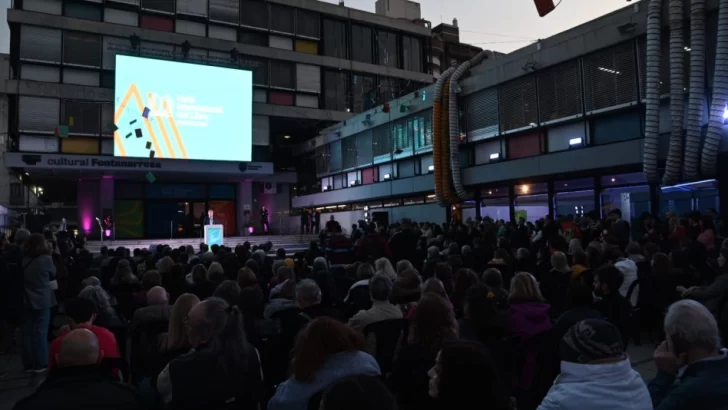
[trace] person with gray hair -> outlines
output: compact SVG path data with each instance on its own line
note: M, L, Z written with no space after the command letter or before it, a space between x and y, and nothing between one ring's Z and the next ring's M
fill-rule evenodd
M401 319L403 316L402 310L398 307L390 303L389 299L393 287L393 283L386 275L376 275L369 280L369 290L372 302L372 307L367 310L362 310L355 314L349 321L349 326L356 330L362 331L368 325L385 320L394 319Z
M721 349L720 331L715 318L705 306L694 300L684 300L674 303L669 307L664 320L665 341L655 350L654 357L658 371L657 375L648 386L655 410L689 409L715 410L728 408L728 391L725 387L728 383L728 358L726 349Z
M312 265L313 269L313 273L317 273L321 271L328 272L328 261L323 257L316 257L314 260Z
M303 310L321 303L322 296L322 292L318 284L314 281L310 279L305 279L298 283L295 289L296 302L299 308Z
M33 394L15 404L14 410L26 410L64 408L75 409L102 409L115 410L138 409L140 405L134 387L116 382L105 372L100 368L99 364L104 357L98 339L93 332L87 329L76 329L68 333L63 340L57 355L58 368L52 370L46 379Z

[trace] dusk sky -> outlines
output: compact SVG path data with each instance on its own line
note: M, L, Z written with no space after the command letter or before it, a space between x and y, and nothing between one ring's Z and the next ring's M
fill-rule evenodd
M529 44L530 41L551 36L615 10L629 5L625 0L564 0L551 14L544 18L539 18L532 0L420 0L423 17L432 22L433 26L442 22L451 23L454 17L458 19L461 32L461 41L471 43L483 48L504 52L509 52ZM9 45L9 31L6 22L6 10L12 0L0 0L0 39L0 53L7 53ZM374 12L375 0L345 0L346 6ZM339 0L325 0L337 4Z

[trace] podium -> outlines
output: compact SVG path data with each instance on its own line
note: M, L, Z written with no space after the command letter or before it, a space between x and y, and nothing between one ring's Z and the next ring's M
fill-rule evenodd
M212 225L204 225L204 243L209 246L216 245L223 245L224 235L224 229L223 225L216 224Z

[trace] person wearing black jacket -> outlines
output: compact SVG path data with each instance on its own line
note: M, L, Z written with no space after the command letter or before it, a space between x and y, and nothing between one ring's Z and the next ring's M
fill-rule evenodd
M99 364L103 358L103 353L100 349L98 339L89 329L76 329L67 334L62 343L58 360L58 366L38 388L32 395L20 401L14 406L14 410L45 410L50 409L61 410L90 409L119 410L134 410L140 408L138 397L133 388L113 380L110 371Z
M633 307L627 299L620 294L619 290L624 280L623 276L619 269L611 265L605 265L595 270L594 275L594 290L595 296L602 298L594 304L594 308L603 314L606 319L618 328L622 335L625 349L631 333L631 316Z
M269 214L267 209L264 204L263 206L262 204L260 213L261 215L261 220L262 228L264 233L268 233L269 229Z
M412 228L410 218L402 218L400 225L400 229L389 239L389 245L393 258L392 263L394 265L401 260L407 260L413 263L418 263L420 259L417 254L417 244L419 236Z

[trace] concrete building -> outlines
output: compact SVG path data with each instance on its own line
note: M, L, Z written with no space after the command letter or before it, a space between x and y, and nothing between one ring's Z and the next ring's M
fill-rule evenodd
M5 156L6 165L17 175L27 176L27 185L43 187L42 201L74 205L73 215L54 215L54 221L63 216L90 235L96 235L93 217L114 213L119 224L116 237L167 236L179 213L198 215L211 206L226 215L228 229L239 232L255 220L262 203L270 210L273 231L287 231L283 218L289 214L291 192L298 179L295 171L307 168L305 158L292 157L292 148L317 136L322 129L433 82L428 66L430 29L414 23L315 0L110 0L103 2L66 2L62 0L15 0L7 16L11 31L10 52L11 75L3 84L9 95L9 140L14 150ZM120 54L238 68L253 72L253 162L244 165L228 162L158 160L154 165L155 182L150 189L145 173L112 161L114 136L108 126L113 116L115 55ZM74 118L68 137L58 138L56 128Z
M645 212L662 215L669 210L681 215L694 210L720 209L726 215L728 198L720 202L716 179L665 187L647 181L642 173L644 132L646 0L474 67L459 83L459 157L461 179L471 198L444 208L435 202L432 147L433 139L433 85L389 103L386 111L380 106L332 127L309 148L318 158L317 186L300 187L292 205L298 208L316 207L335 214L344 227L366 216L392 221L407 216L419 221L446 222L452 213L462 218L483 216L514 221L517 215L533 221L548 214L583 214L621 208L624 218L639 228L638 218ZM717 1L707 1L707 84L712 85L717 31ZM670 131L669 98L663 98L660 110L659 161L665 161ZM669 90L668 52L663 51L661 82L665 91ZM685 52L687 56L691 49L686 42ZM316 193L301 195L302 190Z
M420 20L422 15L421 11L420 4L416 2L408 0L377 0L375 6L376 14L392 18L410 21Z
M455 18L452 24L443 23L437 26L432 29L432 58L430 62L434 78L439 78L440 74L453 65L458 65L474 57L484 49L468 44L460 42L459 26ZM499 56L503 53L497 53Z

